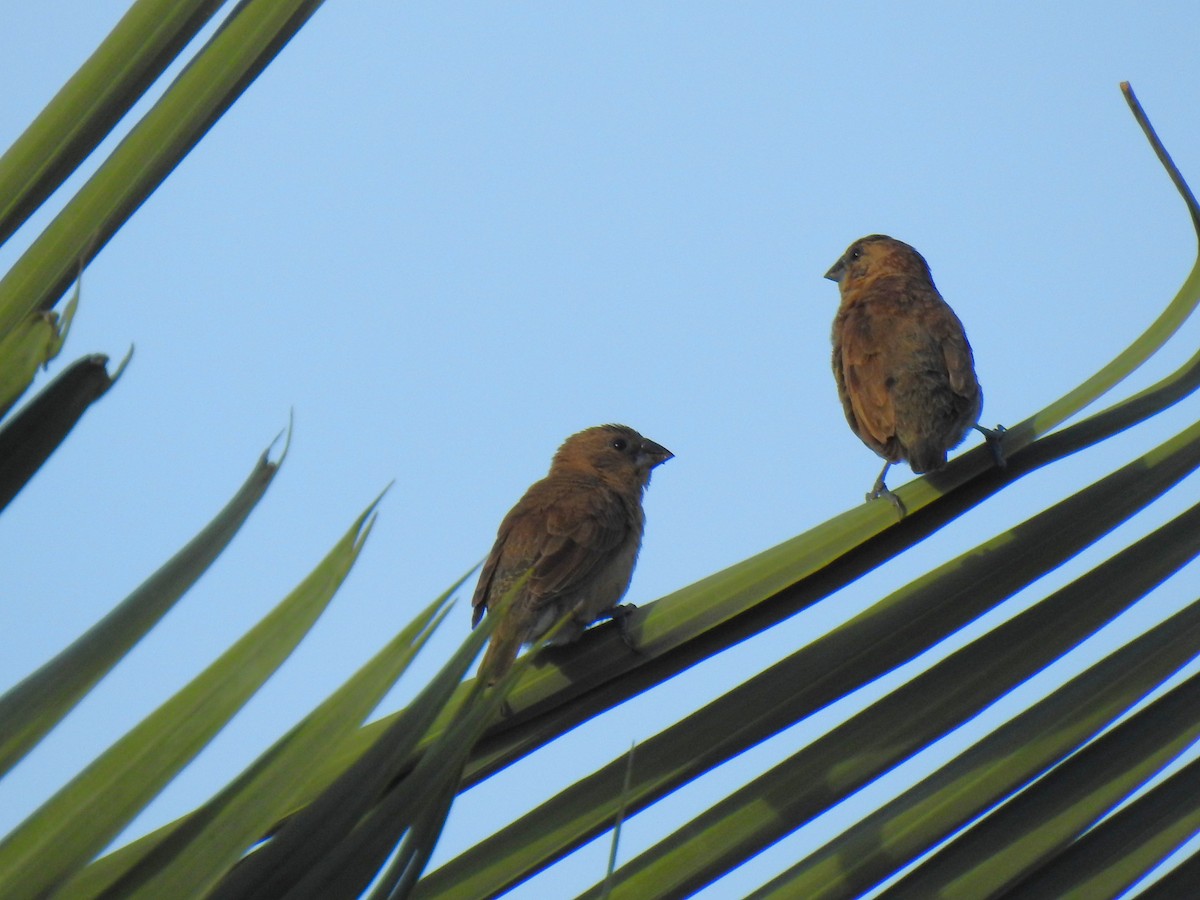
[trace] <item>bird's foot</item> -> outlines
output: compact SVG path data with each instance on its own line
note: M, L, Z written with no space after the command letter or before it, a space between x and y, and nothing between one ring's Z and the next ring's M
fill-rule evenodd
M880 499L887 499L892 505L898 514L898 518L902 519L907 515L907 510L901 498L888 488L881 477L874 484L871 491L866 494L866 499L868 502Z
M983 435L998 468L1004 469L1007 465L1002 444L1003 436L1007 430L1004 425L998 425L993 429L989 429L977 424L972 426Z
M634 603L618 604L604 614L616 624L623 643L633 652L640 653L630 629L628 620L637 608Z

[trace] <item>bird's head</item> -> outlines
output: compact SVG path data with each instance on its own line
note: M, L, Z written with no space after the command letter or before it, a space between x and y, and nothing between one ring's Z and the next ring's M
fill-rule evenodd
M825 278L837 282L843 293L850 289L882 275L906 274L925 278L932 282L928 265L920 253L908 244L885 235L875 234L858 239L849 246L845 252L825 274Z
M560 447L555 455L551 470L562 472L573 471L598 477L618 488L634 485L644 487L649 482L652 469L674 456L671 452L656 442L644 437L629 426L610 424L588 428L569 437Z

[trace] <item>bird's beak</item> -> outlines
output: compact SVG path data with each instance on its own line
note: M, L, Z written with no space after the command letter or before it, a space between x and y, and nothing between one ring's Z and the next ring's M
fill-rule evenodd
M652 468L672 458L674 454L659 444L649 439L643 439L638 457L640 463L647 464Z
M845 263L844 258L841 258L825 273L824 278L836 282L840 282L840 279L845 269Z

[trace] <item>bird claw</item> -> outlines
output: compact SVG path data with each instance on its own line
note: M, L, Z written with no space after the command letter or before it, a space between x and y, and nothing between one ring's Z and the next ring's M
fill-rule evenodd
M636 605L631 603L616 605L604 614L613 621L618 629L622 641L633 653L640 653L629 627L628 621L636 609Z
M876 482L871 491L866 494L866 499L868 502L880 499L887 499L897 512L898 518L903 519L907 514L907 510L901 498L893 492L880 480Z
M993 430L977 425L972 426L983 435L995 462L998 468L1005 469L1007 464L1002 445L1003 436L1007 430L1005 426L997 425Z
M907 511L901 499L888 488L885 483L886 476L892 464L890 461L885 463L870 492L865 495L868 502L882 498L887 498L897 512L899 518L903 519Z

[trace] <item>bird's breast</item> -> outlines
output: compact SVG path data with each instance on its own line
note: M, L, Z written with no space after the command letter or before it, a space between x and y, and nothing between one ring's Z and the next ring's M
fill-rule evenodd
M640 536L631 535L616 551L611 560L597 575L588 596L579 598L579 605L589 619L596 619L619 602L629 587L639 551Z

